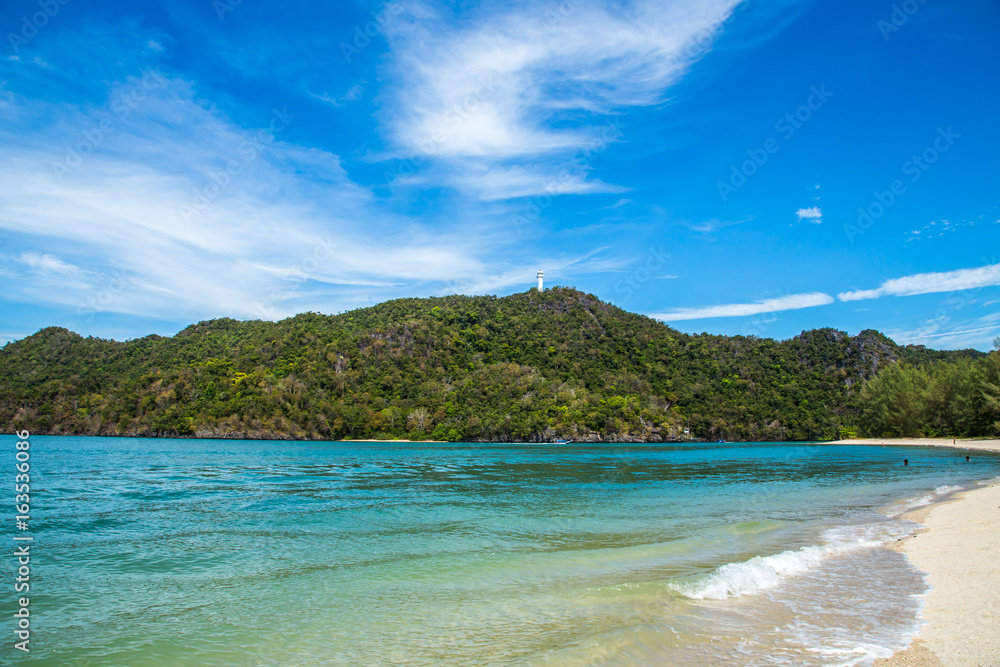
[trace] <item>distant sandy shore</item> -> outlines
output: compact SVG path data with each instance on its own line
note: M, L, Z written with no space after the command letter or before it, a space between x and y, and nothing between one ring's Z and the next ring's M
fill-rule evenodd
M349 440L343 440L340 442L367 442L390 443L394 442L411 443L417 442L422 443L443 443L448 441L426 440L418 440L400 439L384 440L376 439L353 439Z
M900 549L917 568L926 573L931 587L922 616L926 623L919 636L908 649L874 663L876 667L984 667L1000 665L1000 558L1000 483L963 493L954 499L917 512L907 517L924 524L924 530L902 543ZM922 438L918 439L874 439L839 441L831 444L866 445L908 445L950 447L974 450L1000 451L1000 440L959 440Z
M870 438L866 439L857 439L843 440L821 443L819 444L858 445L915 446L951 447L965 449L975 449L1000 452L1000 439L963 439L941 438Z

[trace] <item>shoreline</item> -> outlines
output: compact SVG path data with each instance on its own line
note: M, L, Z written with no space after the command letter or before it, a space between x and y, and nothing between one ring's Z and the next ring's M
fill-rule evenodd
M428 440L394 439L389 440L381 439L367 439L357 438L359 439L337 440L325 441L328 442L340 442L344 443L359 442L391 443L395 442L408 443L445 443L449 441Z
M911 537L887 546L903 553L914 567L925 573L930 590L924 594L925 605L919 617L925 624L908 646L889 657L874 660L873 667L983 667L994 664L1000 652L1000 602L994 592L1000 589L1000 481L994 481L985 486L968 490L944 501L906 513L902 516L922 524L921 529ZM1000 440L958 440L939 438L858 439L825 443L843 445L926 446L1000 452Z
M819 442L815 444L823 445L904 446L918 446L939 447L1000 452L1000 439L968 439L946 438L860 438L854 439Z

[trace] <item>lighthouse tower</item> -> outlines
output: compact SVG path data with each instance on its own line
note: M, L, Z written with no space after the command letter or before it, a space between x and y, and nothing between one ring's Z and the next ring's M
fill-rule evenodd
M538 284L537 288L539 292L543 292L543 272L540 268L537 273Z

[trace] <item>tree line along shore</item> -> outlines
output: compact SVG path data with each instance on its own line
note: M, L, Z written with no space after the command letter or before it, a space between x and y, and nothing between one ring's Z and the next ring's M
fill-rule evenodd
M687 335L650 318L628 312L571 288L562 287L507 296L401 299L337 315L303 314L277 322L219 319L191 325L172 337L150 336L122 342L82 337L65 329L50 327L0 348L0 423L7 432L24 429L40 434L301 439L385 439L536 442L557 440L627 442L702 440L774 441L903 436L989 437L1000 434L1000 352L948 351L900 345L871 329L854 336L832 329L816 329L782 342L754 336Z

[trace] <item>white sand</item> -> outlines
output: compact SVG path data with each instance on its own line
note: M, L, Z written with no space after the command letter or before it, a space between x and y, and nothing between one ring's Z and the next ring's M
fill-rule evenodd
M883 444L887 446L924 446L953 447L965 449L976 449L1000 452L1000 439L968 439L934 438L888 439L869 438L867 439L855 439L827 442L818 444L855 445L878 445Z
M927 595L923 617L926 623L918 639L907 649L887 659L875 661L877 667L1000 667L1000 484L968 491L951 501L933 506L916 519L923 522L926 529L904 542L901 548L915 567L927 573L931 590ZM929 445L1000 451L1000 440L959 440L953 445L951 439L906 439L892 440L871 439L842 441L835 444Z

